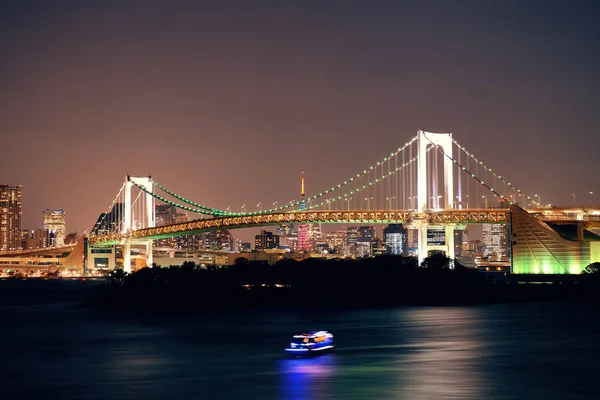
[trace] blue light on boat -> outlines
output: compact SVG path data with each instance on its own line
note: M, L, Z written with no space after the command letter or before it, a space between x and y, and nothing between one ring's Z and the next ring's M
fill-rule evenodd
M303 353L308 354L316 354L328 352L334 348L333 335L327 331L311 331L309 332L298 335L294 335L292 340L289 345L285 350L289 353L299 354Z

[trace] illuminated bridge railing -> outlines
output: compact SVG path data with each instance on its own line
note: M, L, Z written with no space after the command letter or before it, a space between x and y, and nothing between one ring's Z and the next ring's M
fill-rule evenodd
M232 216L203 219L184 223L137 230L127 234L120 234L89 236L90 245L106 245L117 244L127 238L131 240L139 240L158 239L185 235L209 230L242 228L286 224L313 223L326 223L333 224L337 223L352 224L377 223L408 223L419 220L432 224L461 224L484 223L509 223L509 209L471 209L469 210L452 210L428 211L420 215L411 210L369 210L301 211L245 216Z
M503 223L508 223L510 220L510 210L506 208L501 209L476 209L454 210L446 210L436 211L429 214L427 219L429 224L479 224L486 223L490 224Z

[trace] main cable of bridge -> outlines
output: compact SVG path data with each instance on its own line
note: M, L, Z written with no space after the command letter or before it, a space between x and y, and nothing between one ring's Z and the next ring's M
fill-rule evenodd
M502 177L481 161L473 154L469 152L466 148L459 143L452 137L452 142L461 150L470 157L477 163L482 167L492 174L497 178L510 187L520 195L518 196L524 196L528 200L535 204L539 207L541 204L533 199L532 197L524 193Z
M443 149L428 138L426 134L423 136L445 157L449 159L466 173L473 179L490 191L497 197L502 200L507 201L510 205L515 203L511 201L508 198L497 191L487 184L476 175L470 171L455 159L446 154ZM453 143L457 145L458 148L464 152L476 162L476 165L480 165L494 176L509 186L517 192L519 196L523 196L537 205L540 206L540 204L532 199L532 198L508 182L476 158L473 154L468 151L456 141L452 139Z
M261 211L246 213L236 213L213 208L196 203L177 194L171 191L164 186L153 180L151 181L155 186L171 196L185 203L197 208L193 208L179 204L148 190L143 186L133 182L139 189L159 200L181 209L199 214L217 216L227 216L258 215L267 214L279 211L286 211L292 209L301 205L301 201L292 202L283 206L268 209ZM354 182L358 179L368 174L368 173L394 157L411 145L418 138L415 136L395 151L381 160L365 169L363 171L339 184L325 191L307 198L305 201L308 202L330 194L341 189ZM411 160L395 170L398 171L415 160ZM348 194L344 196L340 196L339 199L346 198ZM365 184L362 189L368 188ZM374 182L377 183L384 177Z
M118 201L117 201L122 195L126 184L124 183L121 187L120 189L105 213L103 213L102 217L97 221L92 229L90 229L90 232L93 232L95 228L96 229L102 226L107 219L110 214L111 216L111 212L114 208ZM110 225L110 220L109 223Z

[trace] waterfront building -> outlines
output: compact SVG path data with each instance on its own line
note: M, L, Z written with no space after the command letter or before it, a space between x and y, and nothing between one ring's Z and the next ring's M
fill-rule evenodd
M9 185L0 185L0 251L6 251L17 250L21 248L21 228L22 206L22 185L17 185L13 186Z
M59 247L64 245L66 234L66 218L65 213L63 209L43 209L43 220L42 229L53 233L53 242L49 243L49 247Z

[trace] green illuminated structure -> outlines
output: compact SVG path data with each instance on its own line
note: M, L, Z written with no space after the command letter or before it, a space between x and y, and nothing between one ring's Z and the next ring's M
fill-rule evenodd
M580 274L586 266L595 261L600 261L600 236L586 229L585 221L558 221L546 222L542 221L521 208L513 205L511 209L512 255L512 273L517 274Z

